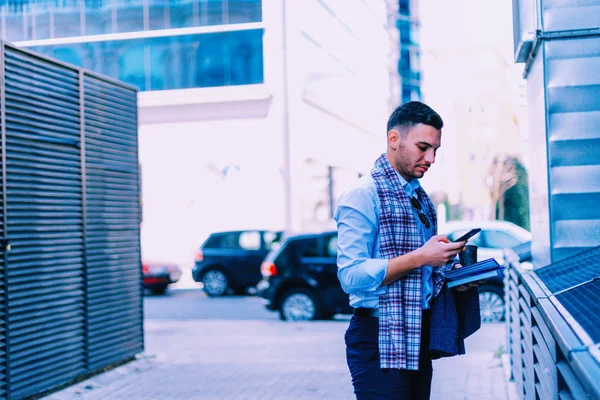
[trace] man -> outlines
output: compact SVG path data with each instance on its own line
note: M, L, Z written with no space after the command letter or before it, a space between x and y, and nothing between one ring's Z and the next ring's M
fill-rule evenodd
M387 126L387 151L377 159L371 173L360 179L355 187L341 196L335 218L338 226L338 276L343 288L350 296L350 304L356 309L345 336L348 363L357 399L429 399L432 375L432 366L429 352L430 312L432 301L442 290L445 270L454 267L454 258L466 242L450 243L445 235L436 235L437 223L435 208L428 196L420 186L419 181L435 161L436 152L441 145L442 118L433 110L421 102L413 101L400 106L391 114ZM464 291L470 288L463 286L456 290Z

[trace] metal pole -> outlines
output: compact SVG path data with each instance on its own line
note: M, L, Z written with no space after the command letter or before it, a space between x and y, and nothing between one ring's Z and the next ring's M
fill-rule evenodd
M284 214L285 230L288 231L292 229L292 199L290 150L289 110L288 75L287 52L287 33L286 14L287 0L282 0L282 42L283 86L283 172L284 204Z
M3 244L5 244L1 250L4 263L3 268L4 288L3 301L4 305L5 343L5 360L6 372L5 381L6 399L12 398L12 379L11 362L12 356L10 335L11 337L11 327L9 315L9 293L8 264L8 242L7 215L8 211L7 202L8 198L7 193L7 174L6 170L7 166L6 138L7 134L6 121L6 99L5 77L6 79L5 58L6 48L4 42L0 42L0 118L1 140L1 148L2 208L2 219L4 230Z
M84 289L83 294L84 312L85 320L83 324L84 330L84 367L86 372L90 372L89 364L90 356L89 333L89 274L87 244L88 223L87 212L87 180L86 157L86 144L85 97L85 77L83 69L79 69L79 102L80 124L80 151L81 173L81 185L82 225L83 238L82 242L83 270L83 285Z

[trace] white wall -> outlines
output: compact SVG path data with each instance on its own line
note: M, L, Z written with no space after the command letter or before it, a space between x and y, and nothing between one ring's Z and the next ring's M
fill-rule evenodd
M143 176L144 220L142 227L142 253L145 258L170 260L191 266L196 249L211 232L223 230L255 228L282 229L284 225L284 183L282 178L283 76L281 29L281 4L277 1L264 1L263 6L263 20L266 27L263 35L264 84L258 85L140 93L140 158ZM229 166L229 174L225 176L221 173Z
M267 119L240 119L240 120L144 125L140 127L140 161L142 168L143 201L142 250L145 258L152 259L170 260L182 263L191 263L195 251L205 237L212 231L253 228L281 228L283 223L282 190L278 153L279 148L269 132Z
M294 210L295 210L294 227L300 230L333 227L332 221L323 221L312 212L318 205L319 198L312 194L327 166L335 167L338 173L335 196L352 183L358 172L368 173L374 160L385 150L385 135L391 95L388 66L391 55L390 37L387 31L387 13L384 1L359 2L325 1L308 0L301 2L288 1L288 29L290 108Z
M191 266L195 251L210 232L231 229L262 228L281 229L285 227L284 134L285 130L284 59L283 27L287 29L287 57L292 210L292 228L296 231L326 229L333 226L325 203L327 166L335 167L335 196L354 182L358 172L367 173L376 157L385 150L385 128L390 105L389 65L390 47L384 1L348 3L337 0L325 1L329 10L316 0L298 1L287 0L287 18L284 25L281 1L265 0L263 4L265 84L254 86L140 93L140 161L142 165L144 220L142 228L142 253L146 259L164 259ZM227 166L230 172L226 177L222 173Z

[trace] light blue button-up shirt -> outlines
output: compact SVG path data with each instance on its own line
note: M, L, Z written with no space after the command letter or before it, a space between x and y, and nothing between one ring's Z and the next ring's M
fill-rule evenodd
M338 227L338 277L345 292L349 293L350 306L355 307L378 308L380 295L386 292L388 286L381 286L387 273L388 259L380 259L379 220L380 206L376 185L370 174L361 178L353 189L343 194L340 198L335 217ZM432 267L422 267L423 279L423 308L429 308L433 290ZM418 180L414 179L409 183L398 174L401 183L409 196L414 195L414 191L420 186ZM423 243L430 239L433 233L433 226L427 229L418 219L416 210L413 210L421 232Z

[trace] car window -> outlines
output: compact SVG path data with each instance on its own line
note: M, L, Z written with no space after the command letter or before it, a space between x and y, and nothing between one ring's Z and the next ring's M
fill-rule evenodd
M483 232L485 237L486 247L493 248L497 248L501 249L514 247L520 244L521 242L520 240L507 233L503 231L495 230L484 230Z
M292 263L296 258L296 253L298 246L297 241L292 240L290 241L285 241L282 243L280 242L276 245L280 246L280 250L274 250L270 251L264 261L270 261L275 263L278 268L282 267L286 267Z
M213 236L209 237L203 246L203 248L210 248L210 249L219 247L218 244L220 241L220 236Z
M256 231L247 231L241 233L239 237L239 248L250 251L260 250L261 246L261 237L260 232Z
M300 250L300 254L299 252L301 258L312 257L322 257L322 253L320 250L319 241L316 237L314 238L310 238L302 240L302 244Z
M239 233L231 232L233 233L220 234L214 235L209 238L203 248L212 249L218 249L222 248L233 249L239 249Z
M203 248L210 249L230 249L239 250L243 247L240 246L240 240L241 240L239 232L231 232L225 233L216 234L210 237L207 241Z
M327 256L332 257L337 257L337 236L332 236L328 238L324 238L326 239L326 252Z
M469 239L467 243L470 245L474 245L479 247L483 247L483 241L481 233L478 233ZM463 229L465 230L459 230L448 234L448 238L452 241L460 237L469 231L468 229Z
M300 252L300 258L313 257L337 257L337 235L332 236L322 236L322 237L306 239L302 240L302 246Z
M274 232L268 231L263 233L263 239L265 244L265 248L268 250L277 249L279 248L281 239L282 237L282 233L280 232Z

